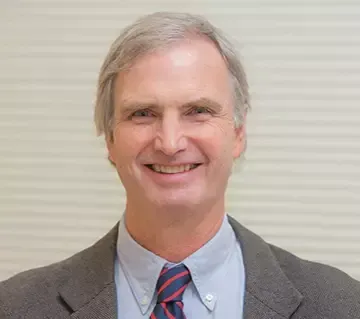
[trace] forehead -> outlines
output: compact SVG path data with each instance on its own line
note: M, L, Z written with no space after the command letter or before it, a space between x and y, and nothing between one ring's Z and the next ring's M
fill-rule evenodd
M116 79L114 91L115 103L117 104L124 100L147 100L158 101L165 104L180 103L185 103L189 100L193 100L204 97L214 100L221 104L228 104L232 98L232 90L229 73L223 58L214 45L210 41L203 39L188 39L152 53L146 54L137 60L130 69L120 73Z

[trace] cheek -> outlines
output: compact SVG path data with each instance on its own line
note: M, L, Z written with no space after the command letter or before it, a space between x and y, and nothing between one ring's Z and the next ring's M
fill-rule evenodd
M116 146L116 150L117 156L124 159L129 158L127 159L132 159L137 156L146 145L151 137L151 132L147 129L143 127L137 127L133 128L120 128L115 131L115 136L114 142Z
M231 124L225 123L219 122L221 123L209 123L204 129L197 132L197 136L206 144L206 148L210 154L213 154L213 156L223 158L231 156L233 148L234 140L234 132L231 128Z
M203 138L199 137L196 139L197 143L201 150L209 160L211 166L227 165L230 160L231 162L232 156L232 151L231 144L226 139L226 135L217 134L207 138Z

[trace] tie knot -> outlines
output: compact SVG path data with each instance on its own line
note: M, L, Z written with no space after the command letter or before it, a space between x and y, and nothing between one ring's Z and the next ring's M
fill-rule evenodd
M159 303L163 302L178 301L182 301L182 298L184 291L190 282L191 280L190 272L185 265L182 264L172 268L166 268L164 267L160 274L157 284L156 288L158 296L157 302Z

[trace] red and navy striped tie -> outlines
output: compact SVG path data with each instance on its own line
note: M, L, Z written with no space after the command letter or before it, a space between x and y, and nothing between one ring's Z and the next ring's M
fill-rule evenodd
M182 264L173 268L164 268L161 273L156 286L157 294L157 303L149 319L186 319L185 315L183 311L183 304L182 297L185 290L191 280L190 271Z

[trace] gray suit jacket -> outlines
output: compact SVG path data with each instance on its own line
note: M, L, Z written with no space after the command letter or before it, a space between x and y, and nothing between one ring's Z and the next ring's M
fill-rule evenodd
M298 319L360 319L360 283L342 272L331 267L303 260L279 248L268 244L256 235L243 227L230 217L230 222L242 246L246 273L246 285L244 319L283 319L287 318ZM116 293L114 279L114 262L117 234L117 225L103 238L94 245L64 261L45 267L24 272L0 283L0 319L40 319L44 318L101 319L116 319Z

